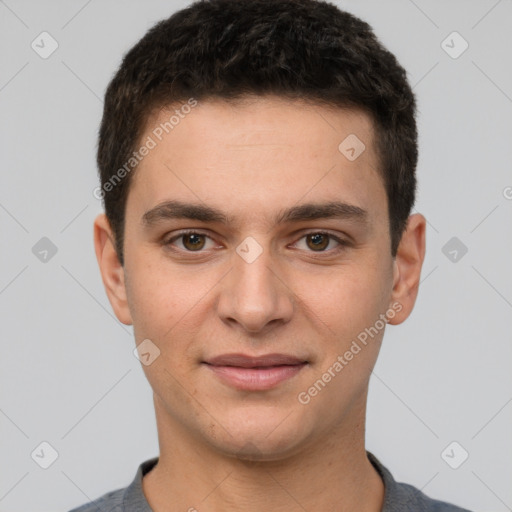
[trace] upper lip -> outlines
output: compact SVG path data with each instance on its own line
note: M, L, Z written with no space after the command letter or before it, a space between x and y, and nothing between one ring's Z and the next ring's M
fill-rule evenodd
M253 356L237 353L232 353L230 354L223 354L209 359L203 362L215 366L230 366L247 368L264 367L284 365L298 365L308 362L303 359L291 355L274 353L258 356Z

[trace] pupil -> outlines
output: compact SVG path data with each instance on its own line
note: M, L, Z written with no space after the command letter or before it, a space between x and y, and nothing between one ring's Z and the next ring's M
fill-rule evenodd
M309 236L309 237L315 248L325 249L328 243L327 237L325 235L321 234L314 234Z
M204 245L204 241L200 240L202 235L199 235L195 234L185 235L185 246L194 250L200 249Z

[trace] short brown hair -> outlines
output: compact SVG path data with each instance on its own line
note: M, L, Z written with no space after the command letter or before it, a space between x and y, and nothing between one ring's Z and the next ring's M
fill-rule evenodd
M370 115L375 127L381 175L387 192L392 256L396 251L415 200L416 186L415 170L418 159L415 99L404 70L393 55L382 46L367 23L327 2L316 0L200 0L158 23L126 54L119 69L107 88L97 156L105 212L113 230L119 261L123 264L123 238L126 201L133 173L126 172L112 185L112 179L133 154L149 116L157 108L192 98L203 100L210 98L235 99L250 95L276 95L292 99L303 99L331 106L359 108Z

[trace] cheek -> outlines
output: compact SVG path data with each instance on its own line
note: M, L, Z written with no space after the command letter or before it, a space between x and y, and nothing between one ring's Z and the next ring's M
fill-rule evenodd
M296 287L297 295L303 298L305 306L310 308L318 320L318 325L328 333L330 328L331 334L338 334L340 338L346 340L348 336L355 336L363 329L373 324L380 314L386 310L391 290L391 282L385 270L374 265L360 263L348 265L334 269L330 272L315 275L303 274L294 278L295 283L303 283Z
M318 379L327 379L329 383L322 393L323 399L318 401L317 407L327 406L339 411L342 401L347 407L350 401L360 397L366 392L368 381L377 359L386 325L379 316L387 311L390 292L389 278L383 269L366 265L360 267L353 265L331 274L330 278L323 280L323 293L315 295L311 293L311 287L303 286L303 293L308 293L306 301L314 314L309 314L309 318L316 322L314 328L319 333L318 368L310 384L313 388Z
M171 280L165 275L164 268L143 254L132 258L126 262L128 279L126 283L128 303L133 320L134 330L138 342L141 338L158 339L162 336L162 330L171 328L179 317L180 299L185 290L177 284L175 280Z
M127 288L128 300L133 321L135 335L137 343L146 338L153 340L164 352L186 351L186 346L200 327L205 314L205 308L211 298L211 293L217 279L210 270L199 271L186 266L180 269L173 266L161 256L151 258L151 255L142 254L137 258L132 260L130 278Z

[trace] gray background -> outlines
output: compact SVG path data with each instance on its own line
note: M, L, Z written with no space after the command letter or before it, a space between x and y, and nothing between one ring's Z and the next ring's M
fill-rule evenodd
M151 393L133 349L132 330L115 320L102 286L93 250L92 221L102 208L91 192L96 187L95 148L104 90L124 53L155 23L188 3L173 1L0 1L0 81L1 157L0 212L0 301L2 334L0 416L0 511L63 511L131 481L140 462L159 453ZM512 387L510 327L512 292L511 252L512 196L512 1L363 0L338 3L370 23L383 42L405 66L418 97L420 141L418 210L428 217L427 255L416 309L404 325L389 328L370 388L367 445L400 480L411 483L430 495L480 511L512 511ZM31 48L32 40L48 50L51 42L38 34L47 30L60 46L45 60ZM59 454L48 470L38 466L52 455L40 442L47 441ZM464 42L450 33L457 31L470 46L455 59ZM43 253L49 238L58 251ZM464 449L470 457L456 469L449 467L461 462ZM444 449L455 440L458 444L453 451Z

